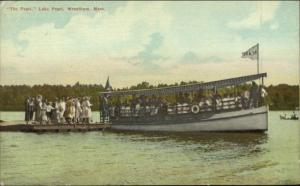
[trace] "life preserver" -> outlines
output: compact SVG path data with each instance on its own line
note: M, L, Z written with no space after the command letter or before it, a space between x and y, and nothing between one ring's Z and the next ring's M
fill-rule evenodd
M195 114L199 113L200 109L201 108L197 105L192 105L191 110L191 112Z

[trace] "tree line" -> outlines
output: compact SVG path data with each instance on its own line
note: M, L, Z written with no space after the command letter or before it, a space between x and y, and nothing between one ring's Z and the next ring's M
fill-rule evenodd
M24 102L27 96L35 97L40 94L49 101L54 101L56 97L60 98L65 97L77 97L90 96L92 100L90 100L93 105L91 110L99 110L99 92L105 91L103 84L81 84L78 82L73 85L47 85L49 84L31 86L25 85L0 85L0 111L24 111ZM271 85L265 88L268 93L268 98L267 98L270 110L292 110L299 106L299 85L294 85L280 84L278 85ZM130 87L126 87L121 89L113 89L116 90L132 90L149 88L166 87L171 86L184 85L190 83L198 83L195 81L188 82L183 82L172 84L159 84L155 86L151 85L147 82L142 82L136 85ZM233 92L229 87L225 89L221 90L221 92ZM239 89L244 89L246 86L240 86Z

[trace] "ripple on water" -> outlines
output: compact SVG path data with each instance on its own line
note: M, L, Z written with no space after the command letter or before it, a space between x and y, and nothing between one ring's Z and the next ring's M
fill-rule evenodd
M76 133L58 133L54 134L48 133L41 134L27 133L1 133L0 142L1 157L0 161L1 169L1 179L4 183L13 185L20 184L51 184L55 185L74 184L96 185L109 184L246 184L294 184L300 182L299 177L300 169L298 165L299 150L298 123L285 123L279 120L275 112L270 112L269 126L270 130L265 133L209 133L187 134L159 133L96 132Z

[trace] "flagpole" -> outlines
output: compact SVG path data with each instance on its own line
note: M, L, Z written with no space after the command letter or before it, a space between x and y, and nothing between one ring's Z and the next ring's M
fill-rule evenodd
M260 62L259 57L259 42L257 45L258 50L257 51L257 72L259 75L259 60ZM262 87L264 84L264 79L262 76L261 83Z
M259 42L257 45L257 74L259 74Z

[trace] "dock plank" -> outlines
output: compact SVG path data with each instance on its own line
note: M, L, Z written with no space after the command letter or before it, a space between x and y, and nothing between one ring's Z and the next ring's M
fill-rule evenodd
M26 124L18 122L4 122L6 123L1 123L0 127L0 131L13 131L32 132L74 132L79 131L77 132L84 131L97 131L107 129L111 127L111 124L98 123L88 124L50 124L46 125L34 124Z

